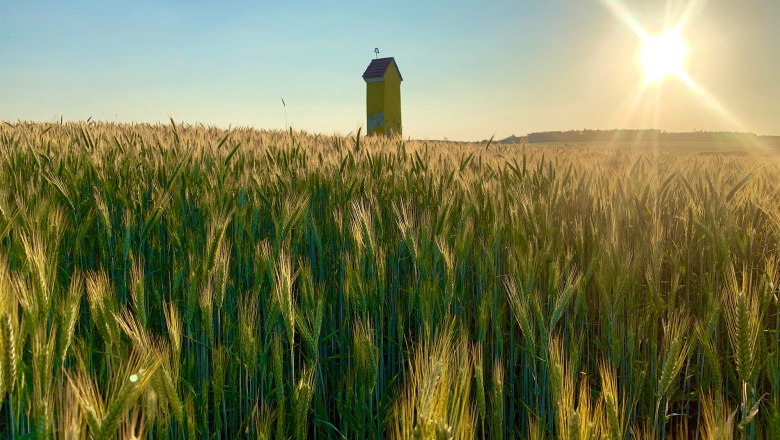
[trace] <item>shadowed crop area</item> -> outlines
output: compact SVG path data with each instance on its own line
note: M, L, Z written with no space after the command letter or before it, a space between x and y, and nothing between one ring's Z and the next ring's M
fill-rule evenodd
M780 439L780 248L780 170L774 157L566 146L458 144L236 129L228 131L200 126L18 123L0 125L0 435L4 438L150 438L154 439L313 438L529 438L598 439L647 438Z

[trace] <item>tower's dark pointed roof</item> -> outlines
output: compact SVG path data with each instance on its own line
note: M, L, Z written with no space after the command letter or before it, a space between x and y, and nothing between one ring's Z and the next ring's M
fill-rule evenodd
M395 62L393 57L387 57L385 58L380 58L372 60L362 76L364 80L379 78L383 78L387 69L391 63L396 64L396 68L399 68ZM398 71L402 81L403 80L399 69Z

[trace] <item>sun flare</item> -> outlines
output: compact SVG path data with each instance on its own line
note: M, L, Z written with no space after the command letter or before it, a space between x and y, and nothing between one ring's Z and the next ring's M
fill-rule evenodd
M639 64L644 73L645 82L651 84L657 84L668 77L676 77L680 78L685 76L686 63L688 54L688 46L677 31L671 30L658 35L648 35L643 38L639 56Z
M665 30L658 34L650 34L627 5L628 0L601 0L611 13L639 38L640 43L636 55L635 62L643 74L643 80L639 85L634 96L628 99L628 110L624 120L630 119L636 112L640 102L651 88L659 92L665 80L674 79L683 85L699 99L707 108L740 131L749 131L741 121L712 93L696 81L694 77L688 72L689 54L691 48L682 35L695 14L699 12L709 0L688 0L684 9L678 14L668 14L665 23ZM659 102L660 93L655 93L656 102L655 104L654 123L656 126L661 109ZM764 151L766 147L758 141L751 141L751 147ZM673 3L679 3L673 0L666 0L667 13Z

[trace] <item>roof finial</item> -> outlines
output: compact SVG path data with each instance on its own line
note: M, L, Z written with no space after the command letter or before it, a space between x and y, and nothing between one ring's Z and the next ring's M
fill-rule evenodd
M375 59L378 58L379 53L379 49L377 48L375 48L374 51L375 55Z

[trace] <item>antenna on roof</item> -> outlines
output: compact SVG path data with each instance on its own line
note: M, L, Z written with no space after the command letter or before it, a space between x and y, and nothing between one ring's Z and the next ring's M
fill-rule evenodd
M375 59L378 58L379 53L379 49L377 48L375 48L374 51L375 55Z

